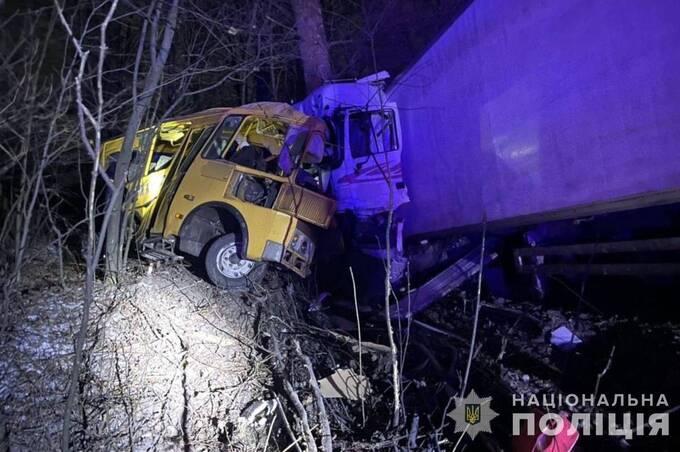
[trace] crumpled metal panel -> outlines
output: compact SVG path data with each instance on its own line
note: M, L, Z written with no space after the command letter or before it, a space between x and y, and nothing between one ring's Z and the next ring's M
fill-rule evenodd
M335 209L335 202L324 196L303 188L293 186L289 184L283 184L280 191L274 206L275 209L291 214L298 218L323 228L329 228Z
M484 209L490 222L680 188L680 27L680 2L675 0L637 1L525 1L476 0L424 55L419 61L396 80L387 97L399 105L404 142L403 167L412 202L407 223L407 233L427 233L481 223Z

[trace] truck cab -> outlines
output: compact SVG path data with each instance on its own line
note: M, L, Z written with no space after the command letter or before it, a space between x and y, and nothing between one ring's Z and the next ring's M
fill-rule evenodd
M402 151L401 129L397 104L388 100L383 88L390 74L383 71L352 82L332 83L321 86L295 107L306 114L321 118L327 123L329 131L323 166L327 169L330 189L337 202L340 223L346 235L362 253L381 259L385 258L384 238L388 213L393 212L391 238L394 279L398 279L405 266L405 259L401 258L404 211L409 198L402 171L401 159Z
M397 105L387 99L383 87L389 74L384 71L353 82L332 83L321 86L295 107L304 113L325 120L330 132L325 157L326 166L330 169L329 183L338 203L338 212L351 211L362 217L368 217L390 210L390 190L392 195L392 211L409 201L407 190L404 183L401 165L401 130Z
M265 262L277 263L303 277L309 274L314 255L317 231L330 227L335 210L335 201L324 194L325 185L320 165L324 154L324 138L328 133L324 121L302 114L284 103L257 103L235 108L214 109L167 121L138 133L133 148L133 162L127 187L130 208L136 219L136 241L144 249L170 246L174 250L203 260L208 278L218 287L239 287L262 277ZM105 143L102 154L104 167L121 151L122 137Z

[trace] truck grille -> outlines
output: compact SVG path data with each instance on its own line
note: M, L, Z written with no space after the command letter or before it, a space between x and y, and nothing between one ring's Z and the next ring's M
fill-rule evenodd
M324 196L313 192L309 190L285 184L281 189L276 204L276 208L281 211L291 214L300 219L324 228L328 227L335 209L335 202Z

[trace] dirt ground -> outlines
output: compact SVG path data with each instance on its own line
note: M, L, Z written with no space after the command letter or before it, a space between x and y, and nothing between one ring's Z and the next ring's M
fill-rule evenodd
M73 440L75 449L184 450L253 450L265 435L238 418L247 406L261 397L270 381L269 371L254 358L253 319L249 306L252 296L221 292L180 266L137 275L117 290L98 285L90 325L90 332L80 387L78 416L74 419ZM77 271L67 271L64 289L45 267L33 269L21 300L12 311L13 325L0 357L0 393L3 435L10 450L51 450L59 443L68 378L82 303L82 281Z

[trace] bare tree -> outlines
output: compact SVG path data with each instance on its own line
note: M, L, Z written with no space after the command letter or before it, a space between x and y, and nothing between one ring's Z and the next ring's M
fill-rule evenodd
M80 37L76 37L59 4L54 0L60 21L70 37L76 52L79 68L75 80L76 101L79 126L83 144L92 158L92 167L86 207L88 229L87 244L85 252L86 266L85 286L80 326L76 340L75 349L62 428L61 450L70 450L71 419L80 373L80 366L89 323L89 314L94 295L95 274L103 243L101 233L97 241L95 218L95 196L99 173L99 159L101 151L104 105L103 81L104 73L104 63L107 51L107 29L112 20L118 4L118 0L111 0L108 11L98 27L99 33L99 42L96 69L96 99L93 106L86 105L83 96L82 86L89 55L83 44L88 32L87 27ZM112 206L110 206L103 224L105 228L110 215ZM91 129L94 140L87 134Z
M7 19L0 27L25 33L29 36L38 32L39 27L47 21L42 41L23 39L0 41L0 86L2 107L0 111L0 153L4 162L0 165L0 194L4 202L0 227L0 252L8 259L4 263L0 261L0 273L4 273L3 282L3 323L8 319L6 308L16 289L22 282L22 270L25 264L44 253L45 248L30 247L32 240L38 232L60 231L57 226L58 218L39 214L57 195L48 184L49 170L60 163L64 155L74 145L73 120L67 114L71 91L64 77L72 68L72 63L67 61L61 63L61 77L49 75L42 76L54 62L50 60L53 52L60 53L61 46L51 41L55 30L56 15L50 10L43 10L34 13L16 14Z
M132 114L127 124L122 148L117 160L115 173L113 181L113 191L111 197L111 217L107 231L107 261L108 269L115 279L122 270L122 252L124 240L122 236L122 217L123 191L128 178L134 140L143 118L151 104L152 97L158 88L162 73L170 52L178 16L179 0L172 0L166 12L162 1L152 2L148 9L147 17L151 24L149 38L150 66L144 80L142 92L138 94L136 88L138 80L139 62L144 48L143 43L147 31L145 22L135 61L133 81L133 103ZM162 38L158 36L163 26Z

